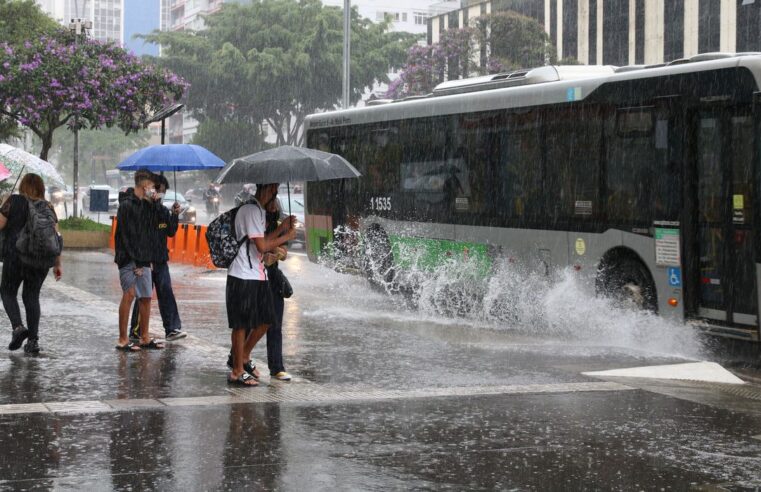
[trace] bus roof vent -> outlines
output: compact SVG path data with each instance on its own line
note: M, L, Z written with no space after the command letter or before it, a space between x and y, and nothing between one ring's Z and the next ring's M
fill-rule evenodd
M382 105L390 103L394 101L393 99L379 98L377 99L370 100L365 103L366 106L375 106Z
M510 72L458 80L447 81L440 84L433 90L433 96L442 96L511 87L544 83L565 80L574 80L613 74L615 67L606 66L564 65L562 66L545 66L532 69L523 69Z

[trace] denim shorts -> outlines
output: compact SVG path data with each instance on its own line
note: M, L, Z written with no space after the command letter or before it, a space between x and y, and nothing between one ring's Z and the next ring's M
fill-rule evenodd
M152 287L151 267L141 267L142 271L142 275L138 276L135 272L137 268L134 262L131 262L127 265L119 269L120 282L123 292L127 292L134 287L135 289L135 296L138 298L150 298L152 295L153 285Z

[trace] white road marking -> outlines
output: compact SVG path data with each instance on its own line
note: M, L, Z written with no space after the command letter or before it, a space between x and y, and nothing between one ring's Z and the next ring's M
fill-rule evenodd
M522 385L482 386L419 388L409 390L399 389L383 389L354 386L343 386L337 387L274 382L268 385L261 382L261 387L245 388L230 388L227 395L151 399L132 399L93 401L72 401L0 405L0 415L46 413L87 414L92 413L149 410L171 407L204 407L248 403L262 403L266 402L292 404L357 401L369 401L443 397L462 397L498 395L551 394L590 392L608 392L633 390L634 388L614 382L589 382Z
M688 380L693 381L732 384L745 384L745 382L727 370L717 363L705 361L701 362L664 365L627 368L603 371L587 372L581 373L588 376L602 376L659 379Z

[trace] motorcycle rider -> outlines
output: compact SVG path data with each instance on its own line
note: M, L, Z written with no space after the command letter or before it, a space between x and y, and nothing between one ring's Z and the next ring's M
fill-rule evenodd
M208 187L204 192L204 197L206 206L206 210L208 214L218 215L219 213L221 197L218 189L213 183L209 183Z

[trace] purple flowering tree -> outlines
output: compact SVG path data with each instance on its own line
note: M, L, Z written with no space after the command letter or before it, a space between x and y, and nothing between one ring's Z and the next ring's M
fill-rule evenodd
M86 39L77 45L72 34L64 30L13 46L0 42L0 113L15 120L32 130L42 141L41 159L46 159L53 142L53 132L66 124L71 129L117 127L128 134L139 130L154 113L169 103L180 99L187 86L186 82L172 73L141 62L136 56L113 44Z
M474 52L476 36L476 31L472 28L446 30L441 36L440 41L431 45L414 45L409 49L406 62L398 78L389 85L387 97L396 98L430 93L436 85L446 80L455 79L472 75L477 68L474 62Z

